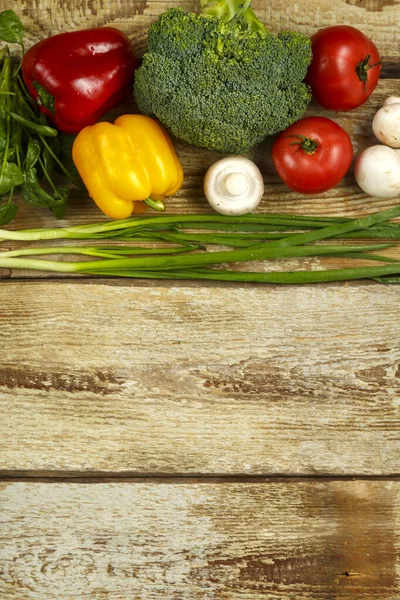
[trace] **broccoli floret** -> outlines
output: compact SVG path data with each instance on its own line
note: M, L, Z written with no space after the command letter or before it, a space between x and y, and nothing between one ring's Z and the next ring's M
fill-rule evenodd
M303 115L311 96L303 80L312 57L310 40L300 33L284 32L277 35L271 34L258 19L250 7L250 0L202 0L202 14L187 13L180 8L169 9L149 28L148 51L135 77L134 93L139 109L145 114L159 119L175 136L195 145L227 153L244 153L267 136L283 130Z

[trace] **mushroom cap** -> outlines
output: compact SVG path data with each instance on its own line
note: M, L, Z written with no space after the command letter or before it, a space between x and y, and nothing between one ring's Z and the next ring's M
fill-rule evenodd
M383 105L384 106L386 106L392 104L400 103L400 97L394 96L390 96L384 100Z
M378 110L373 119L372 126L373 131L378 140L384 144L393 148L400 148L400 98L397 98L398 102L386 102L396 97L390 97L385 102L387 103Z
M257 166L250 160L241 156L229 156L215 162L208 170L205 176L204 183L204 193L210 205L218 212L225 215L242 215L250 212L256 208L262 198L264 191L264 183L262 175Z
M354 166L354 173L357 183L363 191L372 196L383 198L394 198L400 196L400 150L396 150L387 146L379 145L375 145L364 150L358 157Z

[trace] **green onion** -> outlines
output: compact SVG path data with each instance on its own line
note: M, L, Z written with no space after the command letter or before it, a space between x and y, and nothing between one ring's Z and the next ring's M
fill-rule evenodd
M347 281L361 279L377 279L383 283L400 283L400 277L388 279L381 279L383 275L400 274L400 262L396 265L335 269L319 271L270 272L252 272L210 269L199 270L157 271L134 270L130 271L98 270L97 275L116 277L160 279L210 280L219 281L245 282L279 284L303 284Z
M400 215L400 205L393 208L340 224L334 224L328 227L304 233L296 234L287 237L278 241L272 242L268 246L281 247L299 245L333 237L339 237L344 234L361 229L366 229L377 223L396 217Z
M74 246L70 247L61 246L21 249L4 252L0 253L0 260L6 258L14 258L22 256L45 255L69 254L78 255L84 255L96 257L113 258L117 258L121 255L127 254L132 255L152 255L175 254L197 249L197 246L187 246L163 248L151 248L128 246L111 246L100 246L90 247L86 246L78 247Z
M372 239L400 239L400 229L397 229L389 227L377 227L373 226L373 227L368 228L364 231L354 231L342 236L346 239L367 238Z
M372 279L381 283L388 284L399 284L400 282L400 277L386 277L382 276L384 277L373 277Z
M400 279L400 261L373 252L394 246L394 242L347 245L314 244L323 240L354 237L400 239L400 228L387 220L400 216L400 206L356 219L348 219L283 215L246 215L242 217L229 217L218 215L180 215L149 217L135 217L119 221L59 228L16 231L0 230L0 237L4 240L32 241L58 239L97 239L102 238L169 244L167 247L147 247L125 244L115 245L65 246L27 248L0 253L0 268L17 269L31 269L43 271L124 277L142 277L266 282L273 283L307 283L365 278L383 278L384 282ZM230 263L308 257L313 256L340 256L344 258L385 262L390 264L321 271L269 272L246 272L209 268L215 265L222 265ZM27 257L73 253L98 259L79 262L68 262ZM197 252L204 249L203 243L230 246L235 249L213 252ZM204 227L206 233L195 231Z
M333 255L342 253L357 252L381 249L389 247L389 244L380 244L360 246L319 246L271 247L271 244L264 244L245 249L239 250L193 254L186 254L182 256L153 256L149 258L115 258L108 260L77 262L70 263L44 260L15 258L8 256L3 257L0 252L0 268L30 269L57 272L89 272L112 269L121 270L154 269L159 270L176 269L234 262L252 261L270 259ZM39 249L34 249L34 254L40 253Z
M183 227L192 224L196 227L212 224L225 227L229 225L236 227L243 225L251 226L282 227L304 229L310 228L318 230L314 232L307 232L311 236L310 241L337 236L361 229L371 228L375 224L400 216L400 206L357 219L342 219L319 217L302 217L294 215L265 214L247 215L239 217L232 217L215 214L209 215L179 215L144 217L135 217L123 220L59 228L34 229L18 231L12 231L0 229L0 240L32 241L58 239L91 239L99 236L111 238L115 235L120 236L124 231L137 232L144 229L159 228L165 225ZM397 230L397 224L386 222L385 227ZM326 235L320 236L318 231L325 231ZM289 243L294 244L293 240Z
M241 224L259 224L296 227L302 229L313 227L318 223L318 227L327 228L332 226L332 222L317 217L311 218L275 214L263 215L247 215L239 217L230 217L214 214L216 215L180 215L145 217L137 217L121 220L102 223L58 228L34 229L18 231L12 231L0 229L0 240L32 241L56 239L89 239L96 234L110 233L123 230L164 225L184 225L192 223ZM400 209L391 209L397 217L400 213ZM345 222L352 224L358 219L353 219ZM393 218L382 216L382 220ZM384 213L375 213L374 217Z

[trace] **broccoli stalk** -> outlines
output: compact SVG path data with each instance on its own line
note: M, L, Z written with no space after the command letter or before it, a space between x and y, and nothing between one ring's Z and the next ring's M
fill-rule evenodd
M243 154L267 136L281 131L303 116L312 95L303 81L312 57L310 40L304 35L294 32L282 32L276 35L268 31L251 9L249 0L201 0L202 12L198 14L185 12L182 8L173 8L166 11L150 26L148 36L148 51L135 75L134 96L139 109L142 113L158 119L175 136L191 144L226 153Z
M251 7L251 0L200 0L202 14L211 16L215 16L219 18L225 23L235 24L239 23L242 29L251 32L258 31L266 35L268 31L264 24L258 19Z

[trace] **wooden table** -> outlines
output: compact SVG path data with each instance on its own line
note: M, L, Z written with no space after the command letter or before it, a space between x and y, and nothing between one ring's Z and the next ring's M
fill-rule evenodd
M396 600L400 599L400 365L400 288L368 283L292 287L152 282L41 277L36 273L2 271L0 289L1 360L0 365L0 597L5 600L218 600L332 600L337 599ZM325 113L311 105L308 114L324 114L337 120L351 134L357 152L373 143L371 117L387 95L400 94L399 68L400 0L253 1L257 13L273 30L294 28L311 35L317 28L337 23L352 24L374 38L383 56L383 79L367 104L352 113ZM22 0L12 7L23 17L29 43L59 31L109 24L128 32L141 54L145 50L147 26L171 3L139 0L64 2ZM273 173L268 142L249 153L265 174L266 192L260 211L354 216L396 205L399 200L379 201L359 192L351 174L333 191L316 197L303 197L289 192ZM201 188L205 170L218 155L176 143L186 173L185 185L168 206L170 212L208 212ZM74 193L66 218L69 225L103 219L90 200ZM49 214L24 207L13 227L54 226ZM345 264L346 260L308 259L307 266L314 269ZM198 2L184 0L185 9L196 10ZM11 7L7 0L0 0L1 10Z

